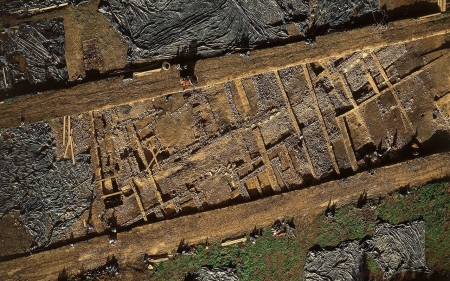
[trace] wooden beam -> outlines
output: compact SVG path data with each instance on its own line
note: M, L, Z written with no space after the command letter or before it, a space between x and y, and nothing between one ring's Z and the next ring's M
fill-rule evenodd
M71 141L71 137L69 134L68 140L65 151L63 158L67 158L67 155L68 151Z
M6 89L8 85L7 82L5 71L5 69L3 66L3 76L4 80L5 88Z
M118 177L118 175L116 175L106 178L98 180L97 183L98 183L108 180L113 179Z
M101 200L102 199L110 197L117 195L119 195L123 193L123 191L119 191L117 192L112 193L105 195L101 196Z
M65 145L66 129L66 116L64 116L63 119L63 146Z
M73 139L72 134L73 130L72 128L71 137L70 135L71 140L70 144L71 148L71 152L72 162L74 166L75 164L74 149Z
M225 242L221 243L222 248L223 247L235 244L242 243L246 242L247 240L247 238L245 237L243 238L241 238Z

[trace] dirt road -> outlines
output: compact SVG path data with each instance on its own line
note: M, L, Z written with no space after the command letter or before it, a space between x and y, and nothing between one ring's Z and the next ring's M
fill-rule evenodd
M238 236L249 232L255 227L268 227L276 219L294 217L296 226L308 222L315 216L324 211L330 199L340 205L354 203L362 192L366 189L369 198L376 198L380 195L388 194L401 187L408 186L415 186L445 178L450 177L450 153L440 153L377 169L374 174L363 172L351 177L302 190L298 190L230 207L177 218L134 228L130 231L117 234L119 242L115 248L109 245L107 236L102 236L83 242L76 243L73 249L68 246L1 263L0 270L4 274L0 276L0 280L16 280L20 278L27 278L31 280L46 280L56 278L64 268L71 274L83 269L91 269L103 265L108 257L114 255L118 260L121 266L131 265L142 262L144 253L152 254L172 252L176 249L182 238L189 244L195 244L205 242L208 238L210 242Z

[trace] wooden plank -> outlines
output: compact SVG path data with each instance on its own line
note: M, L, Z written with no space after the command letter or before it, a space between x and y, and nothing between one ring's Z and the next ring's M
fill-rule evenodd
M137 72L133 73L133 78L137 78L149 75L156 73L158 73L162 71L161 69L156 69L152 70L143 72Z
M437 13L433 14L424 16L418 18L418 20L423 20L434 16L441 15L441 13ZM442 11L442 8L441 9Z
M123 191L119 191L117 192L116 192L109 194L101 196L101 200L102 199L110 197L117 195L119 195L123 193Z
M98 180L97 183L98 183L108 180L113 179L118 177L118 175L116 175L106 178Z
M237 239L229 241L222 243L221 244L222 248L223 247L235 244L242 243L246 242L247 240L247 238L245 237L243 238Z
M149 262L152 263L157 263L164 262L169 260L169 258L161 258L157 259L150 259Z
M8 85L7 82L5 71L5 69L3 66L3 76L4 80L5 88L6 89Z

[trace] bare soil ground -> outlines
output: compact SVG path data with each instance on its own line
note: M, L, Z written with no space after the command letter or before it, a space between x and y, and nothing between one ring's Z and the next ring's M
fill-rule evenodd
M17 280L21 278L29 278L33 280L46 280L52 276L56 277L64 268L72 274L82 269L91 269L104 265L108 257L115 256L122 265L131 265L142 262L144 254L159 254L171 252L177 249L181 239L190 244L195 244L232 238L251 231L255 227L269 227L275 219L291 219L294 213L297 226L306 224L318 214L324 211L330 199L340 205L356 202L362 191L367 190L369 198L376 198L381 194L386 194L393 191L402 186L419 185L432 180L440 179L450 176L450 170L447 164L450 160L450 154L444 153L416 159L403 163L383 168L377 169L375 176L368 173L361 173L355 176L303 190L296 191L226 208L201 213L138 227L126 232L118 234L119 243L114 247L110 246L106 236L97 237L84 242L77 243L73 249L67 246L26 257L0 263L0 268L4 274L0 278L2 280Z
M302 42L290 44L284 46L254 51L248 60L235 55L207 59L198 61L195 66L195 71L199 79L199 86L214 84L278 68L297 63L312 61L331 56L353 52L353 50L372 48L415 38L429 37L437 33L445 33L448 27L450 17L446 15L418 22L411 20L406 20L390 23L388 29L380 33L371 27L352 30L341 33L335 33L318 37L316 46L309 46ZM106 107L158 96L180 90L179 81L179 73L173 68L169 71L158 73L128 82L123 82L120 77L106 79L89 83L78 85L68 89L48 91L39 95L20 97L11 104L0 105L0 126L5 127L19 126L20 122L20 112L24 111L26 122L35 122ZM80 49L78 59L73 59L74 64L78 64L80 68L69 66L69 77L84 73L81 51L82 45L78 40L75 46ZM126 47L120 52L116 50L110 50L103 54L104 60L112 54L122 54L125 60ZM115 48L123 43L113 41L109 42L105 38L104 43ZM109 68L105 60L105 67L111 69L118 66L113 62ZM100 31L107 33L109 37L116 32L110 31ZM91 39L95 36L85 36L85 39ZM62 12L71 11L67 9Z
M341 205L355 202L365 189L371 199L404 186L421 184L450 176L448 146L443 141L448 136L450 117L450 60L448 15L417 22L407 20L393 23L384 31L366 28L319 37L315 46L296 43L252 52L250 59L233 55L196 61L195 71L200 80L198 87L181 91L179 83L180 74L175 68L125 82L121 77L110 78L14 100L12 104L0 105L0 126L5 127L18 126L22 109L27 123L49 119L59 161L66 147L62 145L62 116L70 115L74 131L75 155L89 151L97 188L91 209L80 217L54 247L79 240L74 249L66 246L0 263L0 269L7 274L0 278L29 278L41 280L58 275L64 268L72 273L101 266L112 255L125 265L132 266L140 262L144 254L159 254L174 251L182 238L191 244L228 239L247 233L255 227L267 227L276 219L295 217L297 224L306 224L326 208L330 199ZM78 20L92 22L92 31L75 22L69 42L86 42L67 46L69 72L74 80L88 68L97 68L102 72L121 67L124 45L110 44L106 28L95 28L103 19L95 19L93 4L85 10L64 9L65 25ZM18 225L23 240L19 242L6 231L1 245L10 257L25 253L23 247L29 239ZM110 246L107 235L110 228L104 218L120 229L118 246ZM6 216L0 223L9 229L17 222ZM84 220L94 226L96 234L88 235ZM140 227L143 219L152 223ZM109 51L119 56L111 58Z

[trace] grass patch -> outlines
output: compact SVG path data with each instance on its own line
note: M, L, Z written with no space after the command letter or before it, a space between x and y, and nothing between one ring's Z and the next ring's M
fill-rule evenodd
M15 102L16 98L8 98L4 100L4 105L11 105Z
M314 219L312 224L297 226L296 238L272 237L270 229L266 229L261 237L253 244L248 242L242 246L221 247L219 243L210 245L208 250L205 246L199 246L196 255L188 256L177 256L173 259L159 265L149 280L161 280L168 281L182 280L186 274L194 272L204 265L215 266L237 266L239 277L244 281L283 280L301 280L306 256L309 249L317 244L323 247L339 245L343 241L363 238L368 235L373 235L374 228L378 217L393 224L420 219L424 219L426 228L426 245L427 265L434 270L450 270L450 236L446 235L449 227L450 213L450 197L446 182L428 185L411 191L406 197L396 193L384 199L381 204L369 203L361 210L352 205L344 206L338 209L333 219L327 219L322 213ZM372 257L365 255L365 268L370 276L381 276L381 271Z

